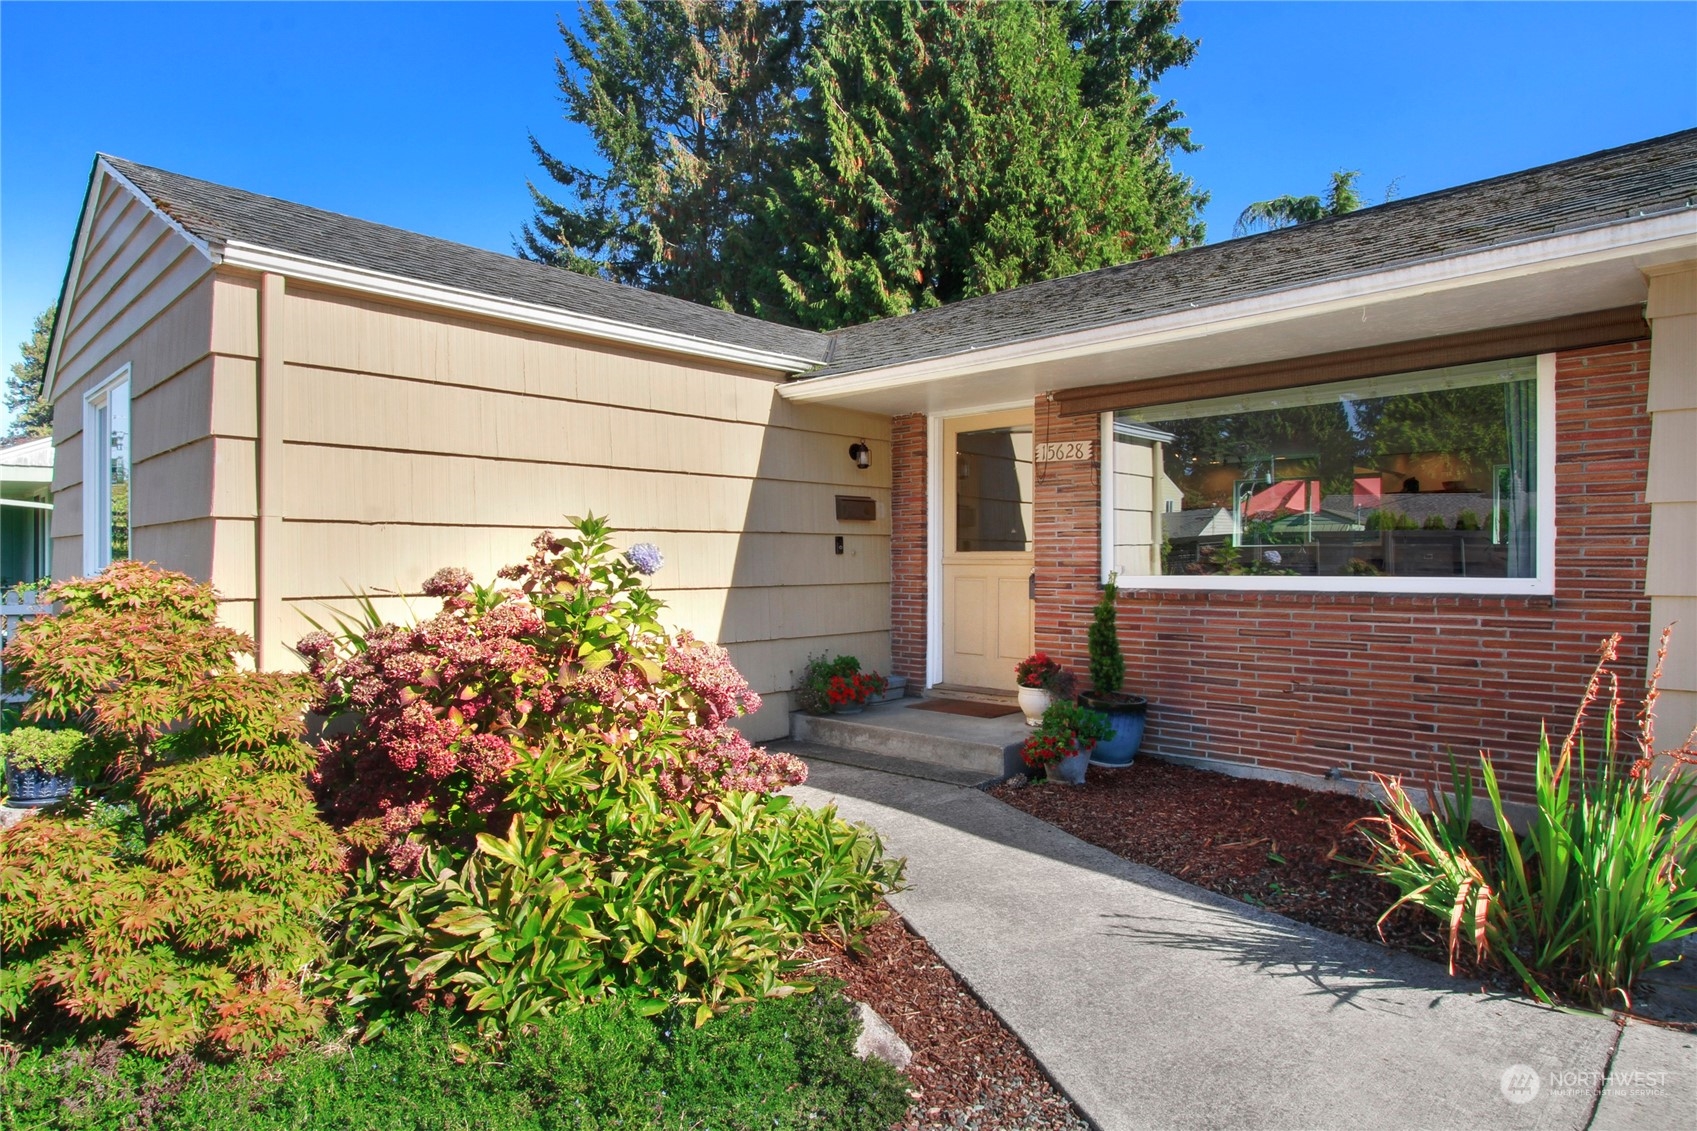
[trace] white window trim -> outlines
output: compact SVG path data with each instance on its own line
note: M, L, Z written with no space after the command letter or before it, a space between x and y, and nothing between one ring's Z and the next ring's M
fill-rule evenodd
M131 365L127 363L84 395L82 425L82 563L84 576L94 575L110 563L110 480L104 452L96 434L97 413L100 408L109 405L113 393L122 385L126 401L134 404L130 393ZM133 420L131 426L131 515L134 507L133 472Z
M1553 596L1555 587L1556 511L1556 441L1555 354L1546 352L1536 357L1537 421L1537 461L1539 492L1536 575L1530 578L1320 577L1251 575L1230 576L1124 575L1116 580L1121 590L1335 593L1453 596ZM1105 585L1113 568L1113 413L1101 414L1101 504L1098 511L1101 528L1100 580Z

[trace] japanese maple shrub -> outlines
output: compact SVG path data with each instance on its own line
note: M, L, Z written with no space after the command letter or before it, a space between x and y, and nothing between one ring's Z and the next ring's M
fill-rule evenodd
M59 582L44 594L63 611L29 622L6 648L6 679L33 692L25 716L76 724L90 734L110 802L135 808L141 818L139 838L77 805L24 821L0 836L0 949L0 1013L9 1021L68 1020L74 1024L119 1028L136 1047L163 1055L202 1045L217 1053L275 1053L315 1033L322 1012L300 989L302 970L323 958L322 918L341 888L335 834L318 816L305 780L315 756L299 739L311 684L303 677L243 670L238 659L254 649L249 638L217 624L214 591L188 577L126 560L94 577Z

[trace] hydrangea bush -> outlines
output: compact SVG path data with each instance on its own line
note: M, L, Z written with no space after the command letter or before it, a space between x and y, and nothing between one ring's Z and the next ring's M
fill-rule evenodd
M630 760L629 770L651 778L661 797L704 808L728 792L767 793L804 780L805 768L796 758L755 747L729 724L760 707L760 700L718 646L662 628L661 605L642 580L664 564L660 550L645 542L615 553L608 524L591 514L564 533L539 535L527 561L501 569L496 587L478 586L464 569L442 569L424 584L424 593L443 599L442 611L415 627L379 623L339 638L318 631L296 644L321 689L315 708L327 721L316 782L322 801L352 846L383 854L399 873L411 873L430 846L467 842L479 831L500 831L508 779L524 752L540 749L548 735L569 731L595 734Z

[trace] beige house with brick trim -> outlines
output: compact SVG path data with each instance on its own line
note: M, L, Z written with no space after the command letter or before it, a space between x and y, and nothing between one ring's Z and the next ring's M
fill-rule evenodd
M1431 770L1433 756L1480 746L1521 754L1541 719L1568 714L1601 636L1620 630L1628 663L1643 668L1660 624L1682 621L1664 681L1662 737L1697 722L1697 130L1317 222L991 295L826 335L781 327L105 157L95 161L48 368L55 413L54 569L69 575L127 553L212 579L268 664L287 664L303 618L365 589L398 606L439 565L463 564L485 579L561 516L595 510L668 554L658 586L681 625L725 644L769 704L748 726L756 739L787 732L788 693L810 653L843 651L908 678L909 691L1010 690L1013 664L1036 646L1085 671L1085 627L1107 574L1117 574L1128 687L1152 699L1145 751L1241 771L1312 776Z

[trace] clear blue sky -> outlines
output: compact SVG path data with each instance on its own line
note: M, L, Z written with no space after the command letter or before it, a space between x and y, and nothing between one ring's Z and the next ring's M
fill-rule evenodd
M562 119L553 74L556 14L575 19L571 2L385 4L0 3L0 351L9 366L35 315L57 296L92 155L98 149L177 171L504 252L529 211L527 130L566 156L586 141ZM1697 3L1236 3L1192 0L1183 8L1183 30L1202 41L1195 63L1163 81L1161 93L1178 101L1203 148L1179 164L1214 196L1206 214L1211 239L1225 238L1245 203L1285 192L1320 192L1333 168L1358 168L1366 195L1377 200L1392 181L1408 196L1697 125Z

